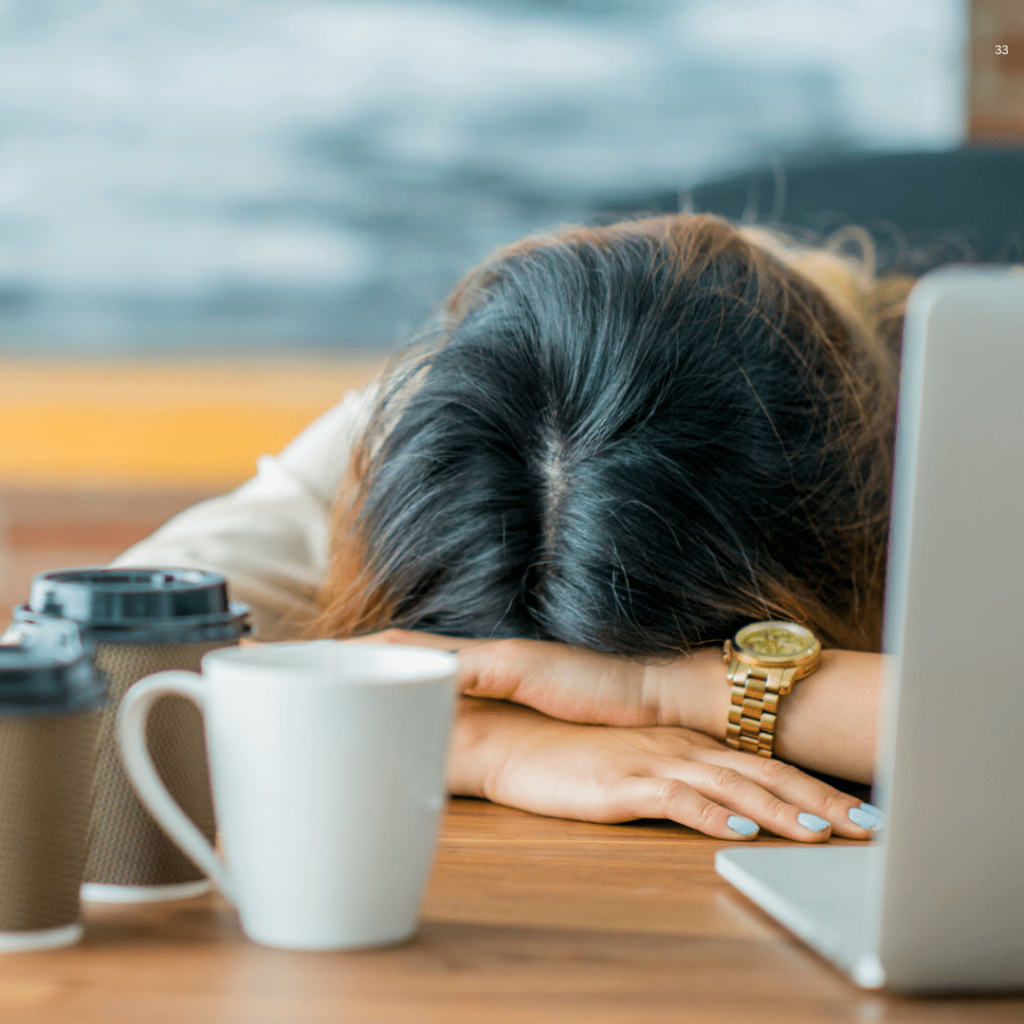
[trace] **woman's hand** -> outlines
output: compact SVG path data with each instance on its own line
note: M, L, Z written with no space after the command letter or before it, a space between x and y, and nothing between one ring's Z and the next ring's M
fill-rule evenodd
M860 806L858 801L784 763L734 751L697 731L666 727L603 727L558 721L527 708L496 701L462 698L449 765L449 787L457 795L475 796L542 815L608 823L645 818L667 818L719 839L752 839L761 827L799 842L821 842L834 835L866 840L872 833L850 822L849 811Z
M392 629L361 639L439 648L459 652L459 683L464 694L520 703L562 721L621 726L682 726L724 740L730 696L720 649L713 647L697 648L694 653L645 663L555 642L519 639L499 640L470 640ZM827 774L864 783L872 781L882 656L874 653L826 650L819 670L798 683L785 699L776 728L776 757Z
M684 725L714 734L710 716L701 713L711 689L727 693L720 651L703 649L691 656L672 660L675 669L670 678L661 665L646 665L630 659L555 642L519 639L497 640L470 640L406 630L391 629L361 639L370 641L434 647L459 652L459 684L463 694L516 702L569 722L630 726ZM685 691L691 690L686 720L680 717L678 708ZM722 711L722 736L726 711Z

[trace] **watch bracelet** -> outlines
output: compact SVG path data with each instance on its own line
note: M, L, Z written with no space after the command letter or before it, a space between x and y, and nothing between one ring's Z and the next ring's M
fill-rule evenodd
M737 671L730 674L731 694L726 734L726 744L731 748L769 758L773 757L774 743L774 733L778 714L780 674L776 673L773 679L771 670L764 670L763 677L754 667L740 663Z

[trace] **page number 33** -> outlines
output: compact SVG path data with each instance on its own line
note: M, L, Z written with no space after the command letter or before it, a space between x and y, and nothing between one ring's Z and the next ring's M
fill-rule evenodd
M1004 55L1008 54L1008 45L1004 44L997 44L995 47L995 53L998 55Z

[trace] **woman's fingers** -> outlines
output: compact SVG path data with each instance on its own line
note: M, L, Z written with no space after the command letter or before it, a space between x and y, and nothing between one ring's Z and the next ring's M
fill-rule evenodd
M820 842L828 839L832 835L831 821L809 810L800 803L792 802L768 789L742 772L724 765L698 762L699 766L691 763L688 769L692 783L705 794L756 822L761 827L779 836L804 842Z
M759 828L756 822L711 799L679 779L631 775L620 780L609 800L609 821L624 821L642 818L663 818L672 820L715 838L734 840L750 840L757 837Z
M517 702L564 721L623 726L655 726L662 722L665 712L661 705L662 696L657 680L649 679L644 666L639 662L558 642L523 639L467 639L396 629L390 629L358 638L362 641L427 646L459 653L458 680L461 692L470 696Z
M515 639L486 642L460 652L460 681L462 692L469 695L517 702L564 721L619 726L656 726L661 714L656 688L648 685L643 664L623 658L555 642Z
M621 798L627 802L630 817L665 817L715 837L726 839L752 839L764 828L779 836L803 842L823 842L831 836L830 822L779 798L745 776L729 768L691 763L683 769L687 779L676 777L677 766L666 765L665 770L673 775L650 777L628 777L621 782Z
M510 700L515 698L517 690L524 679L536 674L536 644L528 641L499 641L459 638L394 628L356 638L354 642L370 642L428 647L460 654L459 680L462 691L473 696Z
M747 819L779 836L805 842L820 842L828 839L834 831L855 838L866 838L871 834L848 819L848 810L857 804L854 799L784 763L730 750L717 742L703 743L704 737L687 730L629 730L610 729L608 735L641 757L654 755L654 762L648 762L650 773L660 779L683 783L709 801Z
M354 638L349 642L365 642L395 644L424 647L448 651L453 653L489 642L484 640L450 637L437 634L392 628L386 630Z
M783 814L779 807L775 808L776 819L784 828L788 823L790 831L781 831L765 820L760 823L780 835L798 839L792 832L795 810L806 816L798 822L803 828L823 821L828 823L831 833L848 838L868 839L877 828L864 827L869 817L858 800L784 762L725 749L718 745L711 747L696 745L689 757L705 764L714 771L734 772L743 776L787 809Z

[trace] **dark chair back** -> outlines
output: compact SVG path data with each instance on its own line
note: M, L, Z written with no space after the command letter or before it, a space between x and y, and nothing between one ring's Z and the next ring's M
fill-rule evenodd
M1024 149L963 148L952 151L873 154L810 161L776 162L760 169L694 187L681 193L667 191L618 197L601 206L601 220L623 213L692 211L716 213L743 222L782 227L815 243L845 225L860 225L875 237L879 271L918 273L949 262L991 263L1024 262Z

